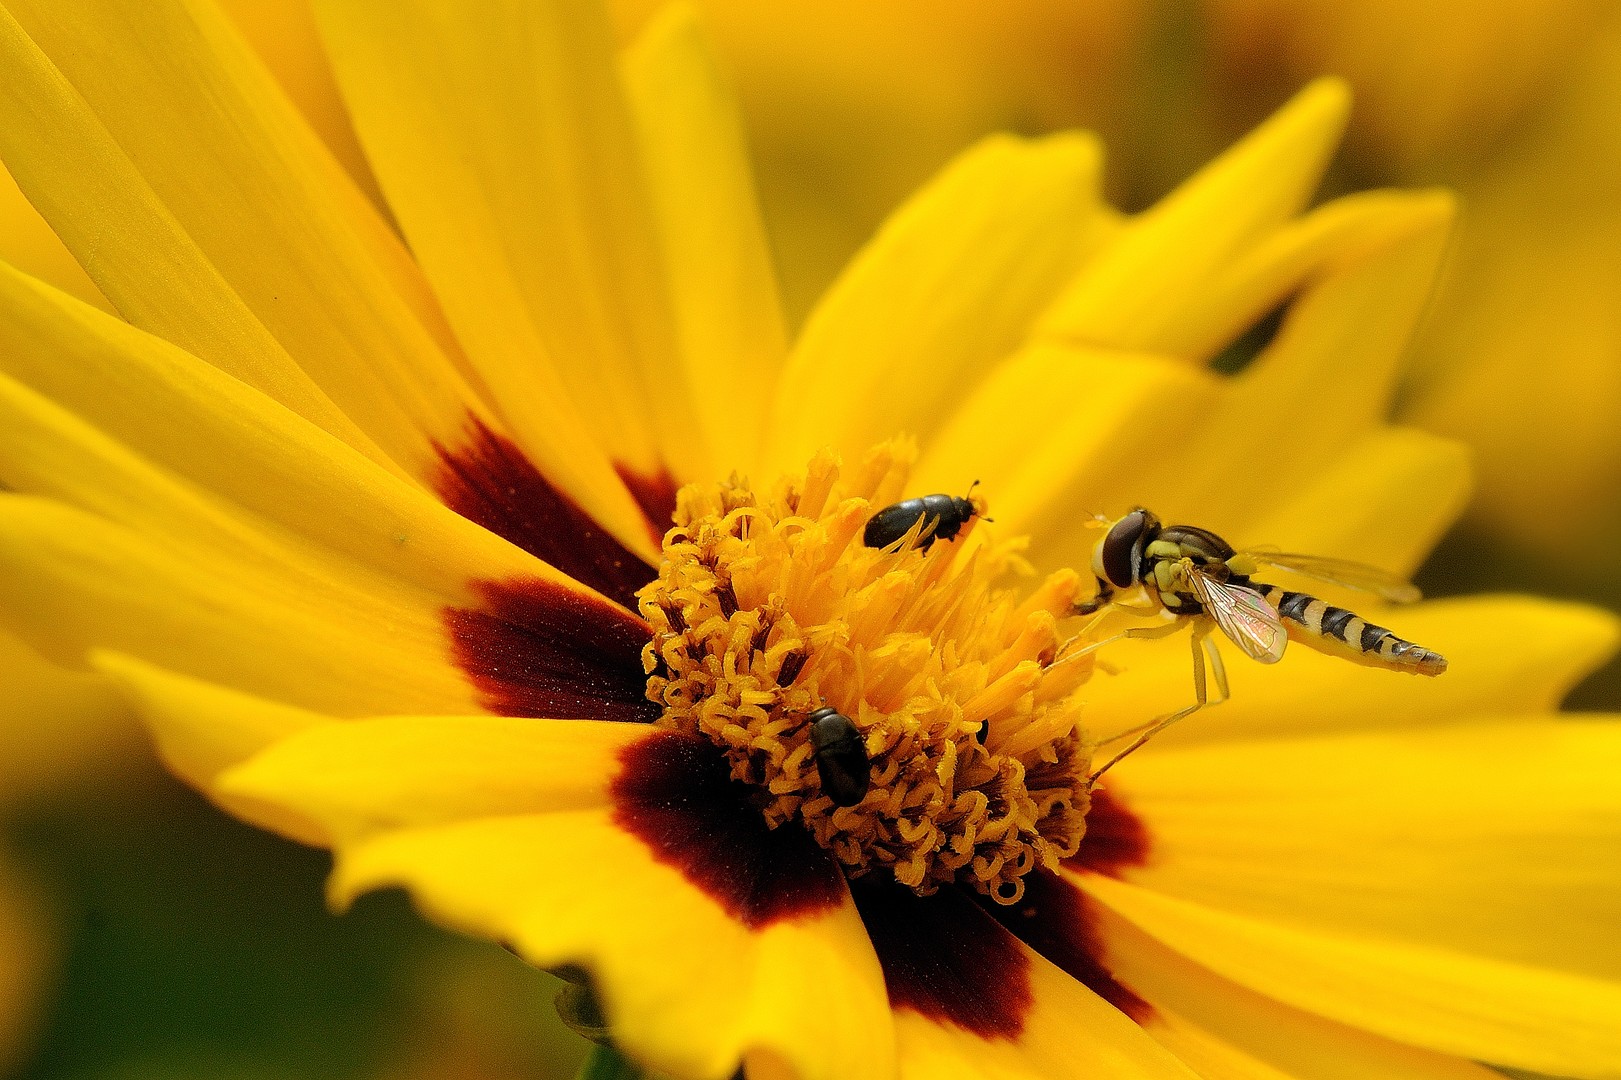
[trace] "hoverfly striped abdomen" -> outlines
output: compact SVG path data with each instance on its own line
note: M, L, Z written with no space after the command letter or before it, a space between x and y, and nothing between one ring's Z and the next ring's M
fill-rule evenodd
M1386 628L1369 622L1350 610L1332 605L1306 593L1282 589L1276 586L1250 583L1274 607L1294 637L1306 638L1322 651L1332 652L1367 665L1401 669L1432 675L1441 673L1446 667L1446 660L1435 652L1399 637Z

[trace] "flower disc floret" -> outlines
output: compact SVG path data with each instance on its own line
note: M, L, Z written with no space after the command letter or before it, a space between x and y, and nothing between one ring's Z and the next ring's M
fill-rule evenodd
M875 449L851 478L829 452L815 458L804 477L784 479L762 498L743 478L682 489L658 578L639 593L639 608L655 632L644 653L649 698L662 707L660 725L708 739L725 753L734 779L753 788L758 809L770 827L805 827L853 877L881 871L922 895L957 881L1008 904L1022 897L1024 875L1075 854L1085 829L1089 750L1080 729L1078 689L1092 672L1089 657L1055 660L1080 581L1071 570L1053 574L1026 598L1003 583L1025 569L1017 542L970 544L967 530L954 541L922 545L916 528L899 544L880 550L863 546L861 532L873 514L900 496L914 451L895 441ZM828 706L854 721L870 760L870 788L857 806L839 807L823 790L810 737L809 715Z

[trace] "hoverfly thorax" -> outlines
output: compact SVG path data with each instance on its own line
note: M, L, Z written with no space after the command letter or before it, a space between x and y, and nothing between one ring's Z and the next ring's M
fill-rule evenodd
M1150 550L1150 554L1177 559L1184 558L1190 559L1204 571L1219 573L1225 571L1228 560L1236 554L1235 549L1219 536L1208 530L1192 526L1176 525L1162 529Z

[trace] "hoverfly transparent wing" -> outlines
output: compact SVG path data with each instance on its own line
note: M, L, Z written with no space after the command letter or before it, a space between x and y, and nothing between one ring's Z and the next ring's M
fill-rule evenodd
M1288 641L1287 633L1276 610L1258 593L1248 588L1222 583L1198 570L1188 574L1192 591L1226 636L1252 658L1263 663L1274 663L1282 658Z
M1422 598L1420 590L1399 576L1376 567L1352 561L1302 554L1275 552L1262 549L1243 552L1259 564L1277 568L1307 578L1375 595L1388 602L1402 604L1413 603Z

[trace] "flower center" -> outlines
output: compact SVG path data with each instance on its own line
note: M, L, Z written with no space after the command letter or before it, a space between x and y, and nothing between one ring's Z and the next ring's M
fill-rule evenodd
M952 542L918 543L915 529L897 550L865 547L862 530L873 514L900 497L915 450L897 440L876 448L850 478L830 452L817 456L804 476L785 479L763 496L735 475L723 484L683 488L657 579L638 592L640 610L655 632L644 653L648 698L663 708L659 724L708 739L725 753L733 778L754 788L759 811L772 829L799 822L854 876L883 871L921 894L958 881L1007 904L1023 896L1023 876L1075 854L1084 832L1090 752L1078 726L1078 689L1093 670L1089 655L1058 660L1061 620L1070 616L1081 583L1074 571L1060 571L1024 598L1000 583L1025 568L1017 542L966 544L972 521ZM826 726L812 735L831 709L854 725L836 765L828 761ZM848 781L864 750L866 792L842 797L830 768Z

